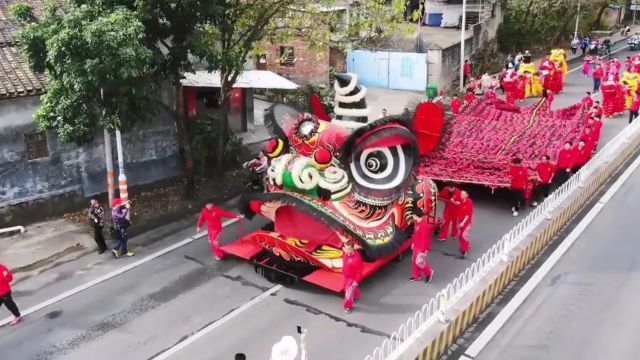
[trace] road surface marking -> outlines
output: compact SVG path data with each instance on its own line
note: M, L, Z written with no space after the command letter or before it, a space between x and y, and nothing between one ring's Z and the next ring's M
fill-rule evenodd
M239 315L246 310L283 288L283 285L276 285L265 292L254 298L223 317L190 336L183 341L180 342L158 355L152 358L154 360L162 360L167 359L181 350L232 319Z
M633 162L620 177L592 208L566 238L528 281L509 302L503 309L470 346L459 359L475 358L486 346L548 273L579 237L611 198L621 187L624 183L640 165L640 156Z
M29 308L21 312L23 316L33 313L63 300L92 287L142 265L161 256L188 244L207 235L206 230L193 236L167 247L141 259L124 266L114 271L99 277L95 279L80 285L65 292ZM222 226L225 227L236 222L239 219L231 219L223 222ZM4 325L10 322L13 318L9 317L0 321L0 326ZM239 216L243 219L243 215Z

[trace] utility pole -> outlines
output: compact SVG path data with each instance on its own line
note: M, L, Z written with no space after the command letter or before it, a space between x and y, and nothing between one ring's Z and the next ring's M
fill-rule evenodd
M107 178L108 201L109 207L112 207L113 203L115 189L114 178L114 172L112 154L111 137L109 132L105 128L104 133L105 155L106 164Z
M460 91L464 91L464 71L465 49L465 44L466 22L466 5L467 1L463 0L462 11L462 16L461 39L461 43L460 66L460 71L459 75L460 79Z
M578 5L576 19L576 23L575 28L574 37L577 37L578 35L579 21L581 5L581 0L578 0Z
M633 12L633 23L631 24L635 25L636 19L636 13L638 5L638 0L632 0L632 4L631 5Z
M106 163L107 177L108 203L109 207L112 207L113 203L115 186L114 183L114 174L112 154L111 139L110 133L105 129L104 132L105 159ZM101 95L101 100L104 100L103 88L100 89ZM103 107L103 118L106 112L106 108Z
M119 174L118 178L119 184L119 195L123 202L126 202L128 199L127 180L124 169L124 163L122 143L122 139L120 130L118 129L116 132L116 142L118 159L119 167Z

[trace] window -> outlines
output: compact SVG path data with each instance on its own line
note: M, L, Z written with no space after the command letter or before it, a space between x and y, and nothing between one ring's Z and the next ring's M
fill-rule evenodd
M295 65L295 61L294 48L291 46L280 46L280 60L281 66L292 67L296 66Z
M49 155L49 152L46 134L45 132L37 132L39 133L24 134L27 153L28 160L33 160L50 156Z

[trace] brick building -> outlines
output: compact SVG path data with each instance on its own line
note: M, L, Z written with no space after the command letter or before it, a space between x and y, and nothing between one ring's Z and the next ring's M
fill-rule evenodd
M297 38L289 43L273 45L267 48L267 52L265 56L257 60L256 68L260 70L267 70L272 71L300 85L313 84L324 84L328 83L329 65L330 58L329 53L329 45L322 49L309 49L306 41L302 38Z

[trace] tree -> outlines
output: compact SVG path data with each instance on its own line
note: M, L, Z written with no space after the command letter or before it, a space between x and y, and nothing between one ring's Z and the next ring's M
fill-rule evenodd
M351 14L346 24L341 23L340 15L335 6L344 2L337 0L312 1L308 0L280 0L262 1L240 0L217 0L215 12L203 20L203 30L200 37L195 37L192 48L195 55L206 62L208 70L220 72L221 91L219 101L221 112L221 134L227 134L229 127L229 97L234 86L245 67L249 55L262 51L265 42L274 44L286 42L297 36L304 37L310 47L320 48L329 45L332 40L344 48L369 42L393 32L401 27L405 8L405 0L394 0L390 2L383 0L362 0ZM221 167L227 138L223 135L218 139L216 155L217 165Z
M50 8L46 17L40 21L31 21L17 36L18 42L33 68L39 72L44 72L47 78L47 91L42 97L42 105L35 114L35 120L42 129L52 130L64 141L80 145L88 143L98 129L127 129L136 123L150 117L154 113L157 90L152 71L152 52L144 45L144 28L133 12L126 9L118 9L107 13L85 6L67 9L64 15L56 14L56 8Z
M184 73L193 71L193 65L189 57L190 51L189 45L192 41L193 37L198 35L203 16L215 13L215 1L201 0L72 0L72 6L88 6L103 11L110 12L123 7L135 13L138 21L144 25L145 43L148 48L154 55L153 69L158 85L167 79L171 82L174 102L171 109L178 109L175 101L178 97L178 90ZM183 113L175 112L174 116L180 150L184 163L184 168L187 182L186 187L187 197L192 197L194 184L194 165L192 150L191 137L188 133Z

